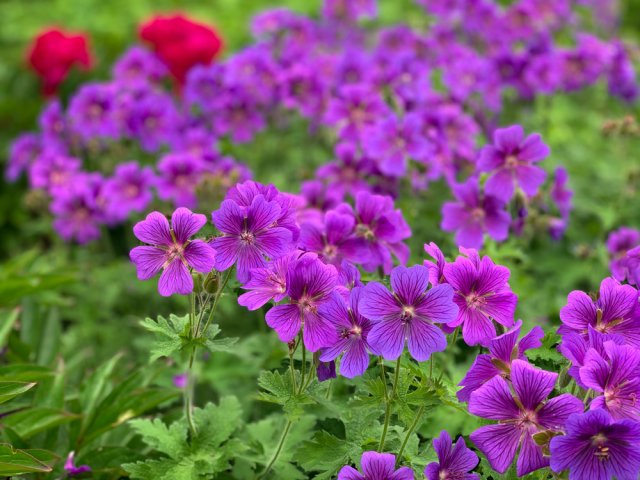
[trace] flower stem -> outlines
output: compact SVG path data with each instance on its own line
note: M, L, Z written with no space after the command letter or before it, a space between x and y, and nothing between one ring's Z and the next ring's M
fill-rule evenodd
M386 396L385 417L382 434L380 440L378 449L379 453L383 451L385 441L388 429L390 419L391 415L391 409L392 403L396 395L397 391L397 387L399 376L401 357L401 355L397 360L392 389L391 395ZM385 389L386 392L386 386Z
M407 432L403 441L400 449L396 458L397 465L401 461L402 455L410 437L413 433L421 417L424 412L425 407L424 405L419 408L413 421Z
M195 361L196 346L193 346L190 353L187 371L187 383L184 389L184 400L185 414L192 437L198 433L193 419L194 389L194 377L193 368ZM195 322L195 293L189 294L190 302L189 329L192 336L194 334Z
M303 342L302 343L302 356L301 375L300 388L298 392L298 394L302 393L303 390L305 386L306 361L306 348Z
M273 466L277 460L281 452L289 432L292 425L291 420L288 420L286 424L282 434L277 448L265 469L262 473L258 478L261 479L266 477L271 470Z
M230 268L227 273L222 284L218 288L215 294L212 307L206 322L201 332L196 332L197 335L206 333L206 332L214 317L217 306L220 298L228 282L232 272L234 268Z

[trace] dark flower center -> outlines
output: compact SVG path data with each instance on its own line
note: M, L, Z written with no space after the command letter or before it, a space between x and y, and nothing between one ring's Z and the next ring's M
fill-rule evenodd
M241 233L240 237L241 241L242 241L247 244L250 245L254 244L255 240L255 237L253 233L248 231L245 231Z
M600 432L591 438L592 444L595 448L594 455L601 461L608 460L609 456L609 447L606 446L607 439L605 435Z
M485 297L474 292L473 292L465 297L468 308L475 309L481 309L486 303Z
M415 308L412 306L404 306L402 307L401 316L401 320L404 324L408 324L415 315Z
M313 299L307 296L302 296L298 302L298 304L301 310L302 310L306 313L316 313L317 311L317 307L313 301Z
M512 168L517 166L519 161L518 157L513 154L509 154L505 159L505 163L507 167Z
M357 236L362 237L368 240L374 240L375 236L374 232L373 231L368 225L362 224L358 224L356 227L356 232Z

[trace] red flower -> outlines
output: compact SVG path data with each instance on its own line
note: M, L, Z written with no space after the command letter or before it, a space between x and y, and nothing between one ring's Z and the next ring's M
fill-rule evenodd
M91 58L89 53L87 36L83 34L70 34L54 28L44 31L35 38L28 57L29 62L35 72L41 77L43 85L43 94L48 95L55 94L59 85L63 82L72 66L78 64L87 69L91 66Z
M210 27L193 21L182 15L177 15L169 17L156 16L140 27L140 37L153 45L155 51L158 56L167 66L174 77L180 85L184 84L187 72L196 64L209 64L222 49L222 40L216 31Z

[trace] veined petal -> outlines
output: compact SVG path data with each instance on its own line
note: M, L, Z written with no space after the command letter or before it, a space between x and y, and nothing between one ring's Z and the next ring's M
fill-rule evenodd
M187 246L184 251L184 257L189 265L195 270L202 273L208 273L215 267L215 251L211 245L201 240L192 240Z
M193 291L193 279L187 267L179 259L175 259L166 266L160 277L158 287L159 293L163 296L169 296L175 293L183 295L187 295Z
M513 461L520 441L521 431L513 425L509 424L497 424L482 427L470 434L470 438L478 448L487 458L492 468L502 474L507 470Z
M130 253L130 259L136 265L138 279L142 280L146 280L151 278L157 274L168 259L166 251L157 247L147 246L140 246L132 249Z
M285 305L279 305L275 306L268 311L265 317L267 325L275 330L278 334L280 340L287 343L294 339L300 330L302 321L299 307L294 304L287 304Z
M428 286L429 280L429 273L427 268L422 265L416 265L409 268L400 266L393 269L390 276L390 282L393 290L405 305L414 305L417 299L424 293Z
M147 215L146 219L137 223L133 228L134 234L140 241L153 245L157 245L168 246L173 244L173 240L171 237L169 223L165 216L158 212L152 212Z
M419 318L414 318L409 324L407 341L408 345L408 349L412 357L418 361L424 361L428 360L432 353L442 351L446 348L447 344L446 338L442 330L430 323Z
M207 216L200 214L195 214L188 209L183 207L179 207L173 212L171 222L171 227L178 243L183 244L187 242L189 238L199 231L207 222Z
M469 412L480 417L495 420L505 420L514 419L519 416L520 411L513 398L507 382L501 376L496 376L485 383L471 394L469 401Z
M358 306L359 311L361 315L374 321L395 319L400 317L402 308L387 288L380 283L376 282L369 282L363 289Z
M397 320L385 320L375 323L368 335L367 339L372 348L376 353L381 355L388 360L396 360L402 353L404 346L406 335L406 329L399 319Z
M558 375L557 373L545 371L534 367L525 361L516 359L512 362L511 371L511 380L515 391L524 407L529 410L533 410L550 394L554 387Z

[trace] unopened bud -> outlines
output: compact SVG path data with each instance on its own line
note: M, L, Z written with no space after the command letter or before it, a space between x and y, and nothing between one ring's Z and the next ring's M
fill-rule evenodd
M204 289L207 293L213 294L217 293L219 286L219 277L217 272L209 272L205 278L203 283Z

